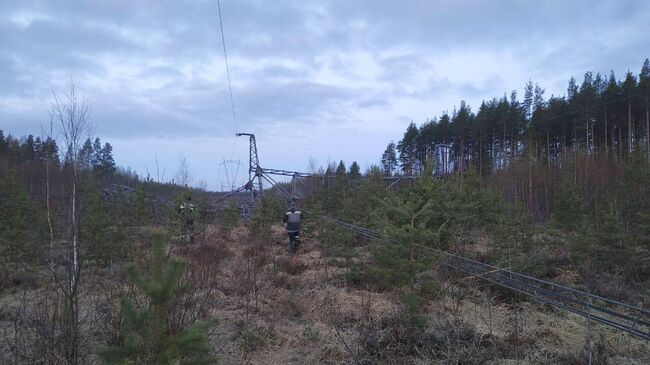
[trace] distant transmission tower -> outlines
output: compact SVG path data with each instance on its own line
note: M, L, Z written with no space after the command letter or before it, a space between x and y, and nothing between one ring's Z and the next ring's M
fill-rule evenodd
M225 187L222 179L221 181L222 191L229 190L227 191L234 190L238 185L238 179L237 181L239 171L242 164L240 160L228 160L224 159L219 165L223 169L226 179L226 183Z

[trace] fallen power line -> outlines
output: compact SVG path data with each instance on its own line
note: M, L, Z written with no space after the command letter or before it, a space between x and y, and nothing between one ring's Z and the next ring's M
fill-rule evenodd
M646 341L650 340L650 312L642 308L593 294L584 291L526 275L454 254L427 246L416 244L418 248L432 252L444 258L443 265L462 273L467 274L469 278L483 279L493 284L513 291L541 303L553 306L627 333ZM363 227L327 216L320 216L323 220L343 227L369 239L381 240L385 238L381 234Z

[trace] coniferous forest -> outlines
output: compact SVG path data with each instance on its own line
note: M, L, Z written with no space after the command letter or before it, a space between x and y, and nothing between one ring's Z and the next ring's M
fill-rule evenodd
M241 219L241 204L250 196L246 193L229 195L191 186L192 173L184 159L173 177L139 175L116 165L111 144L92 134L85 105L76 96L73 84L66 97L53 102L50 133L17 137L0 129L0 364L89 364L326 363L330 364L445 363L479 364L513 362L539 364L650 362L647 341L539 301L497 283L481 280L489 275L456 271L440 251L522 274L597 295L586 310L601 306L614 311L613 300L647 312L650 305L650 62L646 59L638 74L628 72L623 78L586 71L582 81L570 78L566 95L546 95L542 86L528 81L522 98L515 92L484 101L475 110L462 101L457 107L419 125L411 122L401 138L389 143L377 163L362 171L357 161L313 167L313 177L298 178L305 195L296 201L305 215L298 254L289 254L282 219L290 202L285 195L297 182L283 183L258 195L252 214ZM329 216L374 232L371 236L332 223ZM643 318L629 325L643 330Z

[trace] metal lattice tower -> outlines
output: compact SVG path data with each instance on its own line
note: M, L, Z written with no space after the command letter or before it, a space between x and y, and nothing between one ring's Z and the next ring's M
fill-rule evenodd
M329 180L334 176L323 175L279 169L266 168L260 167L259 158L256 142L255 135L251 133L236 133L236 137L245 136L249 136L249 179L244 185L218 198L213 204L215 206L220 202L230 197L246 192L240 201L241 215L242 219L248 219L257 205L263 191L263 179L267 182L270 190L272 190L289 201L307 198L308 196L304 194L308 189L303 179L316 179L324 184L329 184ZM412 181L419 176L389 176L382 179L388 183L388 189L399 185L401 181ZM292 181L288 183L279 183L272 176L282 176L291 177ZM302 184L303 192L299 192L298 183Z
M256 143L255 135L250 133L237 133L236 136L249 136L249 179L247 185L250 190L251 194L251 199L255 199L257 194L255 192L256 189L259 195L261 193L263 188L262 181L262 175L263 171L261 167L260 168L258 153ZM255 180L257 180L257 184L255 184Z

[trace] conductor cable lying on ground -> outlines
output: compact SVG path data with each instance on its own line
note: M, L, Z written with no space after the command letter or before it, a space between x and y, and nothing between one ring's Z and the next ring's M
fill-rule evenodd
M650 340L650 333L636 328L638 326L650 327L650 311L631 305L573 288L537 278L467 258L428 246L413 244L419 248L424 249L444 257L443 265L468 275L473 278L478 278L527 296L535 301L557 307L588 319L628 333L644 340ZM372 230L330 217L324 215L320 217L325 221L339 225L369 239L383 239L382 235ZM624 308L634 314L623 313L613 309L593 304L592 301L602 302L614 307ZM615 318L604 318L604 314ZM601 313L600 315L591 312L592 310ZM617 319L631 324L621 323Z

